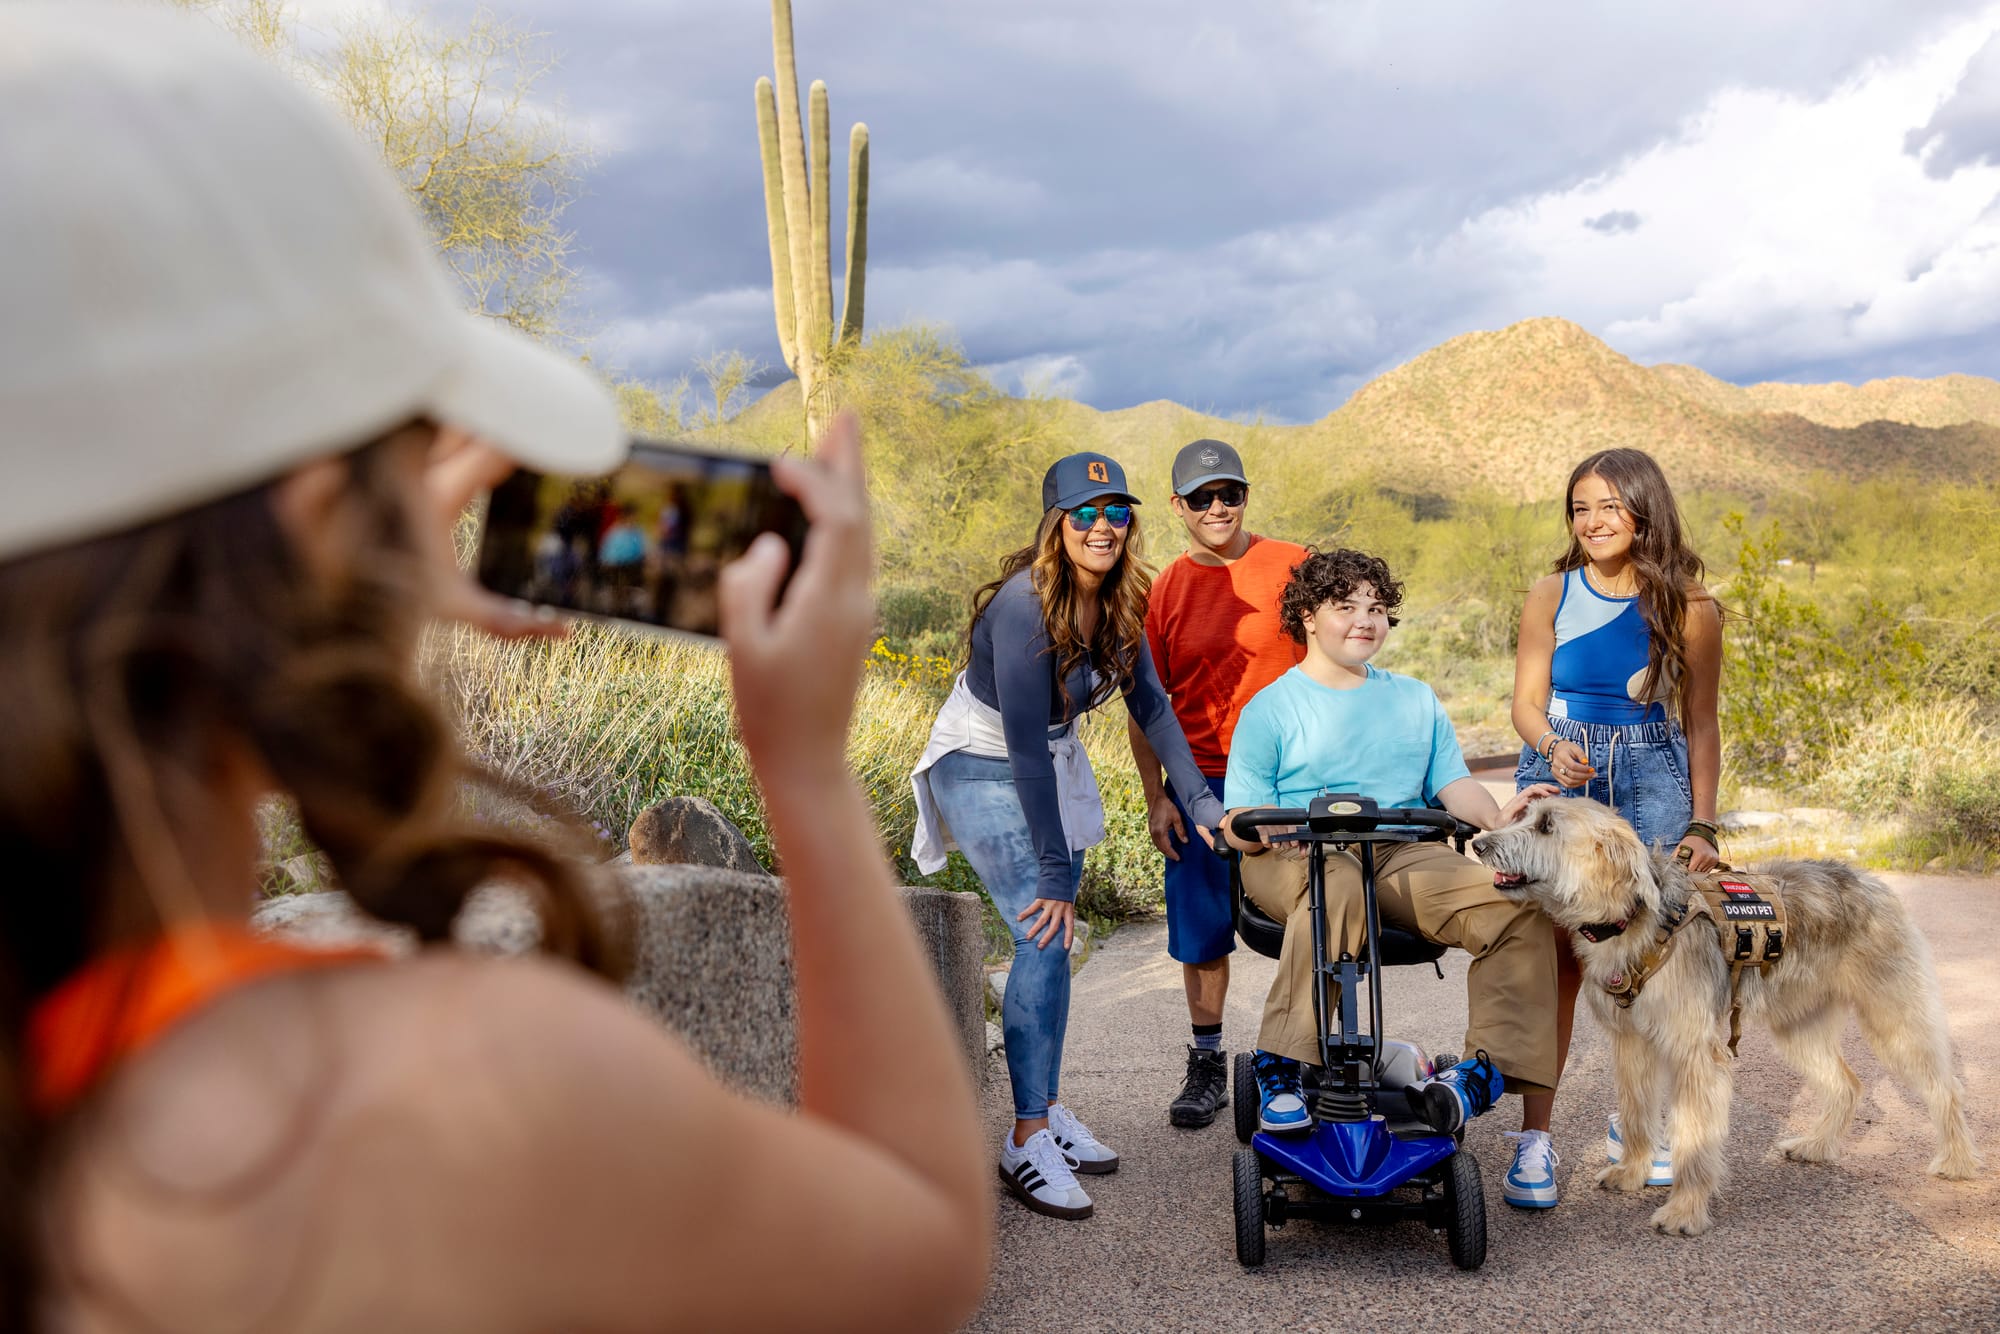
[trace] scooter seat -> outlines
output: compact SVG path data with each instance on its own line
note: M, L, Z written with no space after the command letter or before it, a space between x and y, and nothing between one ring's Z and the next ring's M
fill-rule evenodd
M1238 937L1247 947L1266 957L1277 958L1281 952L1284 930L1283 925L1262 912L1240 889L1237 893L1235 925ZM1441 958L1447 947L1383 921L1379 926L1382 966L1414 965L1429 964Z

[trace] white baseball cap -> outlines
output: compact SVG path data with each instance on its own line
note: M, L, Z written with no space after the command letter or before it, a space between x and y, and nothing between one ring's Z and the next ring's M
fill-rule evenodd
M0 560L129 527L256 485L313 458L346 451L420 416L468 430L539 471L595 474L616 465L628 449L611 394L582 365L466 309L393 175L332 110L204 20L176 13L87 4L0 6Z

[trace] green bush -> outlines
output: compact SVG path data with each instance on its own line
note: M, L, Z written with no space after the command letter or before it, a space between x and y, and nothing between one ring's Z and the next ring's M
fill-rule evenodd
M1976 851L1984 860L2000 854L2000 764L1988 759L1976 765L1939 769L1926 777L1914 803L1912 824L1919 834L1947 847Z
M1879 713L1852 730L1828 758L1817 787L1824 800L1861 815L1905 813L1941 773L1972 770L1994 752L1994 738L1977 724L1973 700L1963 697L1907 701Z
M957 663L966 653L966 630L970 614L969 593L925 584L886 584L878 590L879 615L883 640L903 652L925 657L941 657Z
M1724 526L1740 542L1737 571L1720 590L1726 609L1727 638L1719 708L1726 755L1739 776L1758 782L1810 782L1865 715L1909 699L1912 679L1923 666L1922 646L1908 627L1872 597L1864 597L1840 620L1815 598L1794 594L1783 581L1784 536L1776 523L1753 535L1745 518L1733 514Z

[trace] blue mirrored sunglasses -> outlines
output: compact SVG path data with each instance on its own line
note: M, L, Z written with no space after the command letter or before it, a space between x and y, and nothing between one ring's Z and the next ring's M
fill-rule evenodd
M1101 513L1113 529L1124 529L1130 524L1132 517L1132 506L1128 504L1109 504L1101 507L1086 505L1068 511L1068 521L1076 531L1085 532L1092 529Z

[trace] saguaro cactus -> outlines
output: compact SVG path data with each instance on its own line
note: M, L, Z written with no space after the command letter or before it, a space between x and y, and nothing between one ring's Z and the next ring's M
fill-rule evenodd
M855 123L850 135L845 293L837 331L834 325L831 280L829 107L825 82L814 80L809 89L811 171L808 175L797 90L791 0L772 0L774 51L777 79L759 78L755 90L773 283L774 311L783 357L800 382L808 438L816 437L835 405L830 367L840 349L860 339L864 304L869 138L865 124Z

